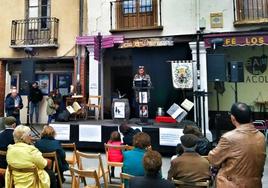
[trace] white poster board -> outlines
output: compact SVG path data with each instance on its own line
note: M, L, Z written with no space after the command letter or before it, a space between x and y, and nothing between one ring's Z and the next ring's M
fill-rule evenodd
M79 141L92 142L100 142L102 141L101 130L101 125L81 125L80 123L79 128Z
M180 138L183 134L183 129L169 128L159 128L159 144L163 146L177 146L178 143L180 143Z
M60 140L69 141L70 139L70 124L50 124L51 127L53 127L56 133L56 137L55 138L56 140Z
M124 120L125 116L125 103L123 102L114 102L114 118L123 118Z

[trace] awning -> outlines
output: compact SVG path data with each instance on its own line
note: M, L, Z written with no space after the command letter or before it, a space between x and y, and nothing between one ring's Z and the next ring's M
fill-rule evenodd
M210 48L213 46L212 41L214 39L223 39L223 45L221 45L225 47L238 46L255 46L268 45L268 32L247 32L241 33L226 33L210 34L202 36L204 37L205 46L206 48Z

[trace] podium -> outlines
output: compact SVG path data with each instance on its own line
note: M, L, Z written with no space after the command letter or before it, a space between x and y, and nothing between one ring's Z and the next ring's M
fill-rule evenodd
M150 90L153 88L150 86L146 86L149 84L136 84L134 81L135 85L133 88L134 92L135 90L136 101L138 104L139 114L140 122L136 122L136 124L143 125L145 125L152 124L148 122L148 118L149 112L148 104L150 101Z

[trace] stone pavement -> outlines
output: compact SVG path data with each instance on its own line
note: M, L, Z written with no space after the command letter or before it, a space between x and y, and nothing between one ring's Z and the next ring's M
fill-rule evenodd
M167 176L168 171L170 166L170 158L168 157L163 157L162 166L162 173L164 178L168 177ZM262 177L263 184L263 188L267 188L268 186L268 158L267 156L266 160L264 172L263 179ZM65 176L66 180L66 181L63 186L65 188L71 188L71 181L70 177ZM105 154L102 154L102 158L104 163L104 166L106 166L106 161ZM116 176L120 175L119 174L119 170L120 169L116 168ZM67 156L68 155L71 153L67 152ZM96 165L98 164L93 164ZM267 148L268 150L268 147Z

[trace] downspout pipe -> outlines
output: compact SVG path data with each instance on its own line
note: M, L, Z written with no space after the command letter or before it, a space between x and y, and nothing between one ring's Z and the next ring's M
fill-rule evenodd
M77 59L76 74L76 84L77 90L76 90L78 94L81 94L81 90L80 77L80 70L81 62L82 50L82 46L80 45L78 45L78 55ZM83 6L84 4L84 0L79 0L79 36L82 36L83 34L83 18L84 10Z

